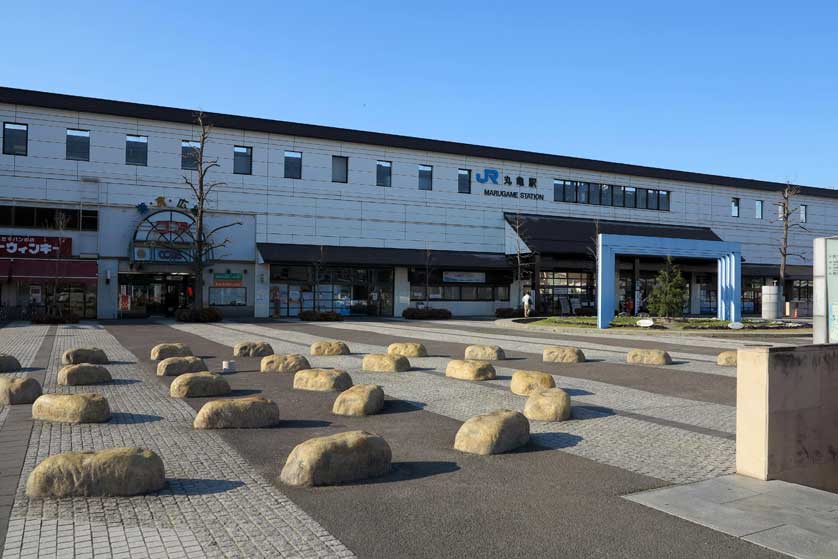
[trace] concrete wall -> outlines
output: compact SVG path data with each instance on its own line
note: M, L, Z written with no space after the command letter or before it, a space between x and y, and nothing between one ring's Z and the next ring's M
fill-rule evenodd
M210 178L226 182L210 203L216 211L256 216L255 239L263 242L502 252L508 245L503 211L710 227L725 240L743 243L743 257L750 263L778 263L777 244L782 231L773 205L778 195L769 192L602 173L581 170L307 138L215 128L207 154L218 157L222 168ZM135 205L162 196L170 199L191 198L183 183L180 165L181 141L195 138L195 127L173 123L0 104L0 119L29 124L29 156L0 155L0 199L24 203L49 201L60 205L120 208L130 215ZM670 212L553 202L553 179L577 180L670 190L672 194ZM486 196L482 185L473 180L471 194L457 193L457 171L462 167L479 173L488 166L511 176L535 177L544 201ZM837 199L801 196L797 202L808 204L808 231L793 229L790 251L807 255L806 265L811 263L812 238L836 233L833 216L838 212ZM91 130L90 162L65 160L65 135L67 127ZM125 165L125 134L139 134L149 136L148 167ZM245 145L253 147L253 175L232 174L233 145ZM283 173L283 150L302 151L302 179L285 179ZM331 155L349 157L349 183L331 183ZM375 163L378 159L392 161L392 188L375 187ZM433 191L420 191L417 187L417 164L433 165ZM741 198L740 217L730 217L731 197ZM764 219L755 218L755 201L764 201ZM122 252L125 239L119 239L117 249ZM114 257L109 247L100 253Z
M739 349L737 379L737 430L736 467L737 473L764 480L779 479L831 491L838 491L838 382L838 344L778 348L759 348Z

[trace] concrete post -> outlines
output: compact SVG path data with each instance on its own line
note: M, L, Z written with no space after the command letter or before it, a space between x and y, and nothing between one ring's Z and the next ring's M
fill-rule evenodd
M835 442L838 438L838 400L834 396L834 387L838 386L838 343L794 347L750 348L738 350L736 421L736 473L764 480L778 479L830 491L838 491L838 460L835 456Z

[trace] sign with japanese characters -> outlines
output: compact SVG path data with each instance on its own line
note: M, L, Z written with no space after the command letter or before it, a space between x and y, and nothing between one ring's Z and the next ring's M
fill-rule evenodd
M47 258L68 257L72 255L72 239L65 237L56 237L21 235L10 235L0 234L0 258Z
M505 190L494 188L484 188L483 194L487 196L533 200L545 200L544 195L533 191L521 191L520 188L525 187L534 189L538 188L537 177L528 177L520 176L502 175L498 169L485 168L482 173L478 172L475 176L478 183L486 185L495 185L505 188L517 188L517 190Z
M217 273L213 275L213 285L216 287L240 287L243 282L243 273Z

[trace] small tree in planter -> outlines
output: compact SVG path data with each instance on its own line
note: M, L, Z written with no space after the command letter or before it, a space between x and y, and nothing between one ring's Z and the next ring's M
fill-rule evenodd
M687 296L687 286L678 266L673 264L671 257L667 257L665 265L657 275L655 286L647 299L646 304L653 315L660 317L670 318L683 315L684 302Z

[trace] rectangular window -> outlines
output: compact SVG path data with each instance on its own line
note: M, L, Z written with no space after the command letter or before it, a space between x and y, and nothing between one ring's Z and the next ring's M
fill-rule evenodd
M600 203L601 185L596 183L590 183L589 192L589 198L590 204L595 205L599 205Z
M554 201L563 201L563 181L558 180L554 179L553 183L554 189Z
M7 205L0 205L0 226L5 227L12 227L14 223L13 220L13 206Z
M3 138L3 154L10 155L27 156L28 146L28 124L10 123L4 123Z
M389 161L377 161L376 166L376 185L382 187L391 187L392 175L392 163Z
M802 223L806 223L808 219L807 212L807 205L801 204L800 207L800 222Z
M209 287L209 304L215 306L244 306L247 304L246 287Z
M659 191L659 197L658 195L659 205L659 210L664 211L670 211L670 203L671 195L669 191Z
M148 139L146 136L130 135L126 135L126 164L130 165L147 166L148 148Z
M181 144L182 145L181 162L181 168L185 170L198 170L198 162L200 146L200 143L196 141L189 141L183 140Z
M636 192L636 207L639 209L646 209L648 204L648 190L643 188L638 188Z
M35 207L23 207L19 206L15 207L14 216L14 227L36 227Z
M601 205L608 206L612 206L612 196L613 188L609 185L603 184L600 189L601 195Z
M628 208L632 208L636 207L636 189L633 187L625 187L624 190L625 194L624 195L624 206Z
M458 193L469 194L471 193L471 170L465 169L458 169Z
M342 156L332 156L332 182L343 183L348 183L348 157Z
M484 301L489 301L493 300L493 288L490 286L481 286L477 288L477 300Z
M735 197L731 199L731 216L733 217L737 217L738 219L740 212L739 213L740 205L740 198Z
M618 207L624 207L624 187L620 186L612 186L612 205Z
M461 296L459 286L442 286L443 299L448 300L460 300Z
M577 199L578 203L583 204L589 204L589 183L585 182L577 182Z
M233 170L234 174L251 175L252 173L252 147L246 146L234 146L234 155Z
M461 289L460 299L466 301L473 301L477 299L477 287L473 286L462 286Z
M292 179L301 179L302 173L302 153L294 151L284 151L284 177Z
M81 210L81 230L86 231L98 231L98 210Z
M647 208L651 210L658 210L660 203L660 198L659 191L651 189L647 191Z
M66 129L66 160L89 161L90 151L90 132L86 130Z
M432 190L433 172L433 167L428 165L418 165L418 186L419 190L426 190L428 191Z
M576 183L573 181L569 181L565 180L567 181L563 181L564 187L564 201L574 203L577 201L576 192Z
M763 205L763 201L761 200L756 200L755 203L755 218L758 219L763 219L764 211Z
M502 301L509 301L509 287L503 286L499 286L495 288L495 300Z

